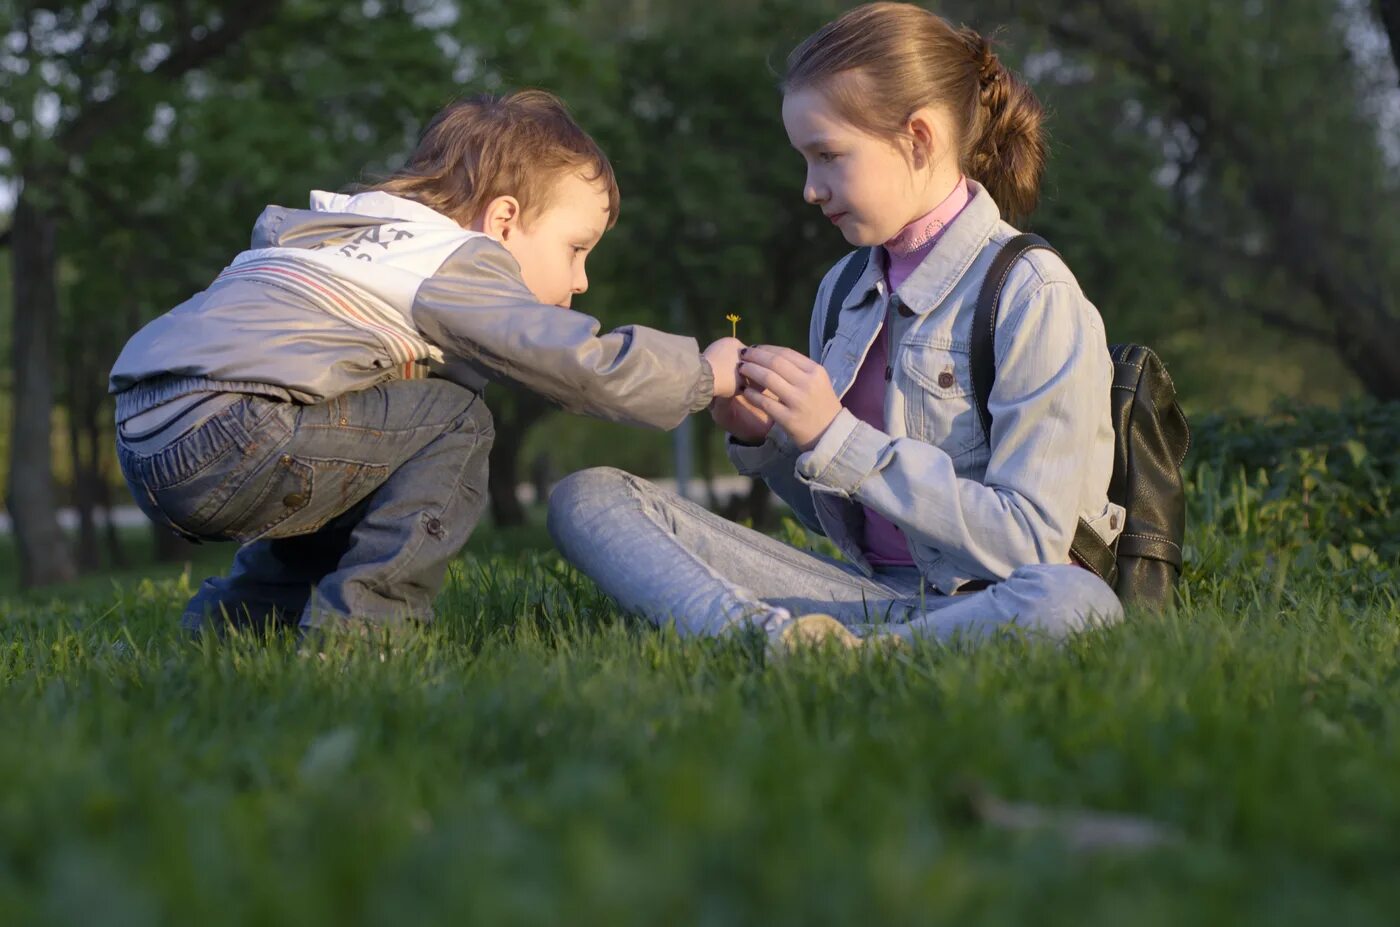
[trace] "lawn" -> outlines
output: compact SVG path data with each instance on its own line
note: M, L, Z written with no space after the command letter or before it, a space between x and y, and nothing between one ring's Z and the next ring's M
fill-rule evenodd
M633 923L1360 924L1392 922L1400 903L1400 540L1394 503L1400 412L1369 405L1265 426L1207 424L1192 472L1190 559L1181 608L1055 646L1014 636L892 653L815 653L773 663L750 640L684 641L621 615L545 546L538 527L511 534L481 532L455 566L436 624L385 653L366 643L317 659L280 640L190 644L173 632L177 614L199 574L141 572L4 600L0 712L0 924ZM1097 813L1125 815L1150 846L1082 843L1077 829Z

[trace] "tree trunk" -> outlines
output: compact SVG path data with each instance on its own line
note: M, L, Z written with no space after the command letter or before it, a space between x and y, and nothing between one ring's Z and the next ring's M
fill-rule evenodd
M10 473L6 504L12 517L20 564L20 581L23 588L70 581L77 575L58 521L52 469L53 368L50 351L53 325L57 316L57 262L55 218L35 201L34 190L23 187L14 211L11 232L13 288L13 424L10 439Z
M524 509L514 491L518 481L520 447L523 442L523 432L515 429L503 429L498 421L495 441L490 454L488 485L490 508L494 524L500 528L521 525L525 520Z
M70 455L72 471L72 483L71 500L78 516L78 535L76 547L76 559L79 570L89 572L100 568L100 557L95 514L95 495L92 484L92 478L84 451L84 437L75 417L77 410L69 408L69 437L71 445Z
M702 480L706 496L706 507L713 511L719 511L721 507L716 489L714 468L711 453L713 437L718 430L709 414L694 417L697 434L698 458L698 470Z
M525 512L516 494L516 488L520 481L520 452L529 429L536 421L548 412L550 407L540 397L516 391L508 395L498 406L494 416L495 440L490 454L488 484L489 503L494 524L499 527L519 526L525 522Z
M1347 366L1357 377L1368 394L1383 401L1400 401L1400 319L1372 314L1367 317L1346 317L1347 310L1343 310L1343 315L1338 317L1338 351Z
M111 458L106 450L112 445L106 434L101 428L98 420L94 418L91 439L97 463L97 507L103 513L107 563L109 568L118 569L125 567L128 562L117 525L112 499L109 466Z
M1400 0L1376 0L1377 12L1389 40L1392 59L1395 63L1398 72L1400 69Z
M746 495L737 494L729 498L727 502L719 511L728 520L741 523L746 521L754 530L767 531L776 526L771 503L771 490L766 482L760 478L754 478Z
M97 494L94 484L97 477L94 454L96 446L89 443L89 422L92 416L87 395L91 391L90 386L82 381L90 372L88 365L77 361L84 355L79 343L70 354L64 373L67 380L67 421L70 450L72 487L71 500L78 514L79 526L76 553L78 569L85 572L95 571L101 567L101 560L95 513Z

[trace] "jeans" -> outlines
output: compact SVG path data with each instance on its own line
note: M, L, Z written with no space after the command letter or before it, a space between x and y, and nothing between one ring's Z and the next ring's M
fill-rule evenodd
M930 591L914 567L882 568L869 578L849 564L800 549L731 522L646 481L615 469L599 468L573 473L554 488L549 505L549 530L564 556L625 608L659 625L671 623L684 635L715 635L749 625L772 633L800 614L828 613L858 634L891 634L907 639L923 635L944 641L956 635L974 637L1012 624L1058 640L1077 630L1121 621L1122 608L1113 590L1093 573L1073 565L1032 565L1019 567L1004 581L977 592L947 596Z
M465 543L484 510L488 455L494 436L491 416L479 395L448 380L393 381L306 406L248 395L182 434L146 440L135 447L118 433L119 464L138 504L153 520L192 540L234 540L241 543L228 576L206 579L184 610L183 626L196 634L213 624L254 625L294 623L308 629L351 618L378 623L407 619L431 621L433 600L443 584L448 562Z

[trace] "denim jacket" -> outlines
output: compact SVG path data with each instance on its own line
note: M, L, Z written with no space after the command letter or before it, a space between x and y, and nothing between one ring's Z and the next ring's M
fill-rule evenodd
M892 328L891 376L885 399L886 431L877 430L844 408L812 449L802 454L779 426L756 448L729 441L730 458L742 474L762 477L807 527L822 532L863 572L874 573L861 549L865 505L893 521L905 532L913 561L935 591L950 595L972 580L1003 580L1020 565L1069 563L1069 548L1080 516L1110 543L1122 529L1123 509L1107 500L1114 440L1110 411L1111 362L1101 318L1061 259L1050 251L1033 251L1014 265L1003 292L995 343L996 379L990 397L992 433L987 436L977 414L970 374L971 329L978 290L998 247L1015 234L983 187L970 181L972 199L896 293L887 292L884 250L878 249L844 303L836 334L828 345L821 344L829 293L848 257L829 270L818 290L810 330L810 357L820 358L838 396L845 396L885 320Z

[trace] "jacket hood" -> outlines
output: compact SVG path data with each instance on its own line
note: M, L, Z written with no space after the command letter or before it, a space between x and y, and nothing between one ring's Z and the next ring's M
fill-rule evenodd
M273 205L266 207L254 226L251 241L252 249L279 247L314 248L324 241L342 237L350 230L389 223L427 225L460 232L462 228L452 219L420 203L380 191L369 191L351 195L317 190L311 192L309 209L294 209Z

